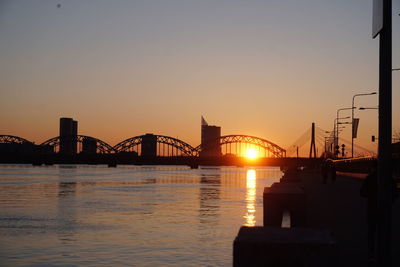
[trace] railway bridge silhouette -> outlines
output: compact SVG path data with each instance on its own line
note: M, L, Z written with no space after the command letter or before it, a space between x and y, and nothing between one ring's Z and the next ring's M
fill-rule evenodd
M8 135L0 135L0 147L3 145L20 145L33 147L28 154L12 158L24 162L34 161L40 164L69 163L108 164L111 162L115 164L166 164L187 165L195 167L199 165L215 165L217 166L228 165L240 166L245 165L266 165L281 166L295 163L305 165L314 160L303 158L287 158L285 149L274 143L266 139L254 136L246 135L225 135L212 142L196 146L195 147L179 139L163 135L147 134L127 138L113 146L95 137L84 135L77 135L68 137L75 142L77 147L75 155L65 155L60 152L60 146L61 140L60 136L54 137L47 140L38 145L26 139L20 137ZM220 147L220 155L209 157L200 156L201 151L211 145L216 145ZM250 161L245 158L246 152L249 148L257 152L258 156L256 160ZM0 160L4 163L4 156Z
M74 140L78 146L77 153L88 152L103 154L133 153L138 156L157 157L175 157L180 156L199 157L201 150L217 143L221 148L222 154L219 156L230 155L244 156L246 150L250 148L257 150L259 157L263 157L282 158L286 156L286 150L279 146L263 138L247 135L230 135L222 136L209 144L205 144L194 147L187 143L179 139L164 135L144 134L146 135L135 136L124 140L113 146L97 138L84 135L71 136L70 138ZM8 135L0 135L0 144L4 143L25 144L32 144L34 143L20 137ZM49 139L38 145L44 147L52 147L54 153L58 153L60 149L60 135ZM91 149L85 148L90 144Z

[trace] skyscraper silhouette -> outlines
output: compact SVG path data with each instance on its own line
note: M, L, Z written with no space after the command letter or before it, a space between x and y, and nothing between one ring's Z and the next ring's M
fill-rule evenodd
M77 138L78 126L78 122L74 120L71 118L60 118L60 148L59 152L62 154L69 155L73 155L77 153Z
M208 125L202 115L201 120L201 149L200 156L205 157L216 157L221 156L221 148L220 143L221 131L221 127L217 126Z

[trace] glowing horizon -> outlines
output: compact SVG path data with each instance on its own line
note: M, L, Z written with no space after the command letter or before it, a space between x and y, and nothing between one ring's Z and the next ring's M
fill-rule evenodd
M257 150L253 148L248 148L245 154L246 158L252 160L257 159L259 156Z

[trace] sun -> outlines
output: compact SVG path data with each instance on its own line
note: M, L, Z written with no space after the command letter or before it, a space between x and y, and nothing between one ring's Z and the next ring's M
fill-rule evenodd
M256 159L258 156L258 154L256 150L252 148L248 148L250 149L247 149L245 154L246 158L251 159Z

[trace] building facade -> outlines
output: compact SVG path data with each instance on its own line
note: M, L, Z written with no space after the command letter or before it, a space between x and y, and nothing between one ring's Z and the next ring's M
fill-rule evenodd
M77 152L77 140L78 126L78 122L74 120L71 118L60 118L60 146L59 153L67 155L75 155Z
M222 155L221 150L220 140L221 136L221 127L217 126L209 125L208 124L202 116L201 118L201 147L200 156L203 157L218 157Z
M143 136L143 137L141 145L141 156L146 157L156 157L157 155L157 136L153 134L148 133Z

